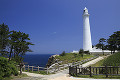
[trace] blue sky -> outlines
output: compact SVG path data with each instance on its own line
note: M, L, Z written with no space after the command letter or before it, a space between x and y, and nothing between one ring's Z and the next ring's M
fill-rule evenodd
M31 42L35 44L34 46L30 46L30 47L34 52L32 53L43 54L58 54L62 53L62 51L70 52L73 50L78 50L83 47L82 46L83 24L82 18L83 10L86 6L88 8L90 16L90 24L91 28L92 40L93 45L97 44L99 39L103 37L107 38L114 32L120 30L120 0L0 0L1 5L0 6L0 24L4 23L3 22L9 26L10 30L15 30L27 33L30 37L31 38Z

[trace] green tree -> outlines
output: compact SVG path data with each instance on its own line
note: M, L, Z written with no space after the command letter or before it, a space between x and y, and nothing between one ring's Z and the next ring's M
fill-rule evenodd
M102 48L102 44L99 43L95 45L97 49L101 49Z
M113 33L116 35L116 40L117 50L120 50L120 31L117 31Z
M99 42L100 43L96 44L97 50L99 48L100 50L101 48L104 56L105 45L104 42L105 44L106 40L107 39L101 38L100 37Z
M64 51L59 55L61 56L65 56L65 51Z
M107 41L105 40L107 39L101 38L100 37L99 44L101 44L101 48L104 56L104 54L105 44L103 44Z
M25 55L26 52L31 52L33 51L29 49L29 45L34 45L30 42L27 42L30 40L29 35L19 31L20 32L15 31L11 31L10 38L10 42L9 40L10 46L10 52L15 54L13 54L14 56L15 57L19 57L17 56L23 57L21 56ZM21 63L21 60L20 61ZM18 60L18 62L19 62L19 61Z
M83 55L84 51L85 50L81 49L80 48L79 53L83 59Z
M120 50L120 31L116 31L118 32L113 32L115 33L108 37L110 38L107 40L108 45L108 49L111 50L111 54L112 52L115 53L115 50Z
M90 54L89 49L88 51L84 51L85 54Z
M31 52L33 51L29 49L29 45L34 45L30 42L27 42L30 40L29 35L19 31L20 32L15 31L11 31L10 38L10 42L9 40L10 46L10 54L9 58L10 58L12 53L14 56L13 60L14 59L17 63L19 63L21 66L23 62L23 56L24 56L26 52Z
M7 52L8 47L9 33L9 29L8 25L5 25L4 23L0 25L0 51L1 55L7 55L8 51Z
M9 62L10 60L14 60L20 65L24 65L22 64L23 62L23 56L24 56L26 52L31 52L33 51L28 48L30 47L28 46L33 45L30 41L29 43L30 37L29 39L29 35L19 31L20 32L14 31L10 31L9 33L9 27L3 23L3 24L0 25L0 52L2 56L4 55L9 56ZM22 67L23 66L19 67L22 68ZM21 71L20 72L21 74Z

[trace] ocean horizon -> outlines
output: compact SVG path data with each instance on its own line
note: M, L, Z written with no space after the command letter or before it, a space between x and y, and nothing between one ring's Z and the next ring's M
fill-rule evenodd
M55 55L53 54L27 54L24 56L24 60L23 60L25 63L25 65L36 66L45 67L47 63L50 56Z

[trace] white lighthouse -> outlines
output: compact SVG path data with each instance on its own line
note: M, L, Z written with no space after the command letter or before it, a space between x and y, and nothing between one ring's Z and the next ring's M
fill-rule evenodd
M92 45L91 36L90 27L89 18L88 9L85 7L83 14L83 50L85 51L89 50L90 52L92 49Z

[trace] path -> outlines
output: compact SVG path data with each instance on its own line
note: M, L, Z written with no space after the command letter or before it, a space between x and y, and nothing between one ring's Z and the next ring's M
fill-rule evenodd
M102 56L99 57L86 63L82 65L82 67L86 67L90 65L94 64L99 61L105 58Z
M43 75L32 73L26 72L22 72L28 75L29 76L31 77L22 78L18 79L13 79L16 80L96 80L96 79L84 78L80 78L70 77L68 73L69 73L68 69L62 71L60 71L55 74L47 75ZM94 64L99 61L105 58L103 57L99 57L97 58L82 65L84 67L86 67L92 64ZM120 80L120 79L97 79L98 80Z

